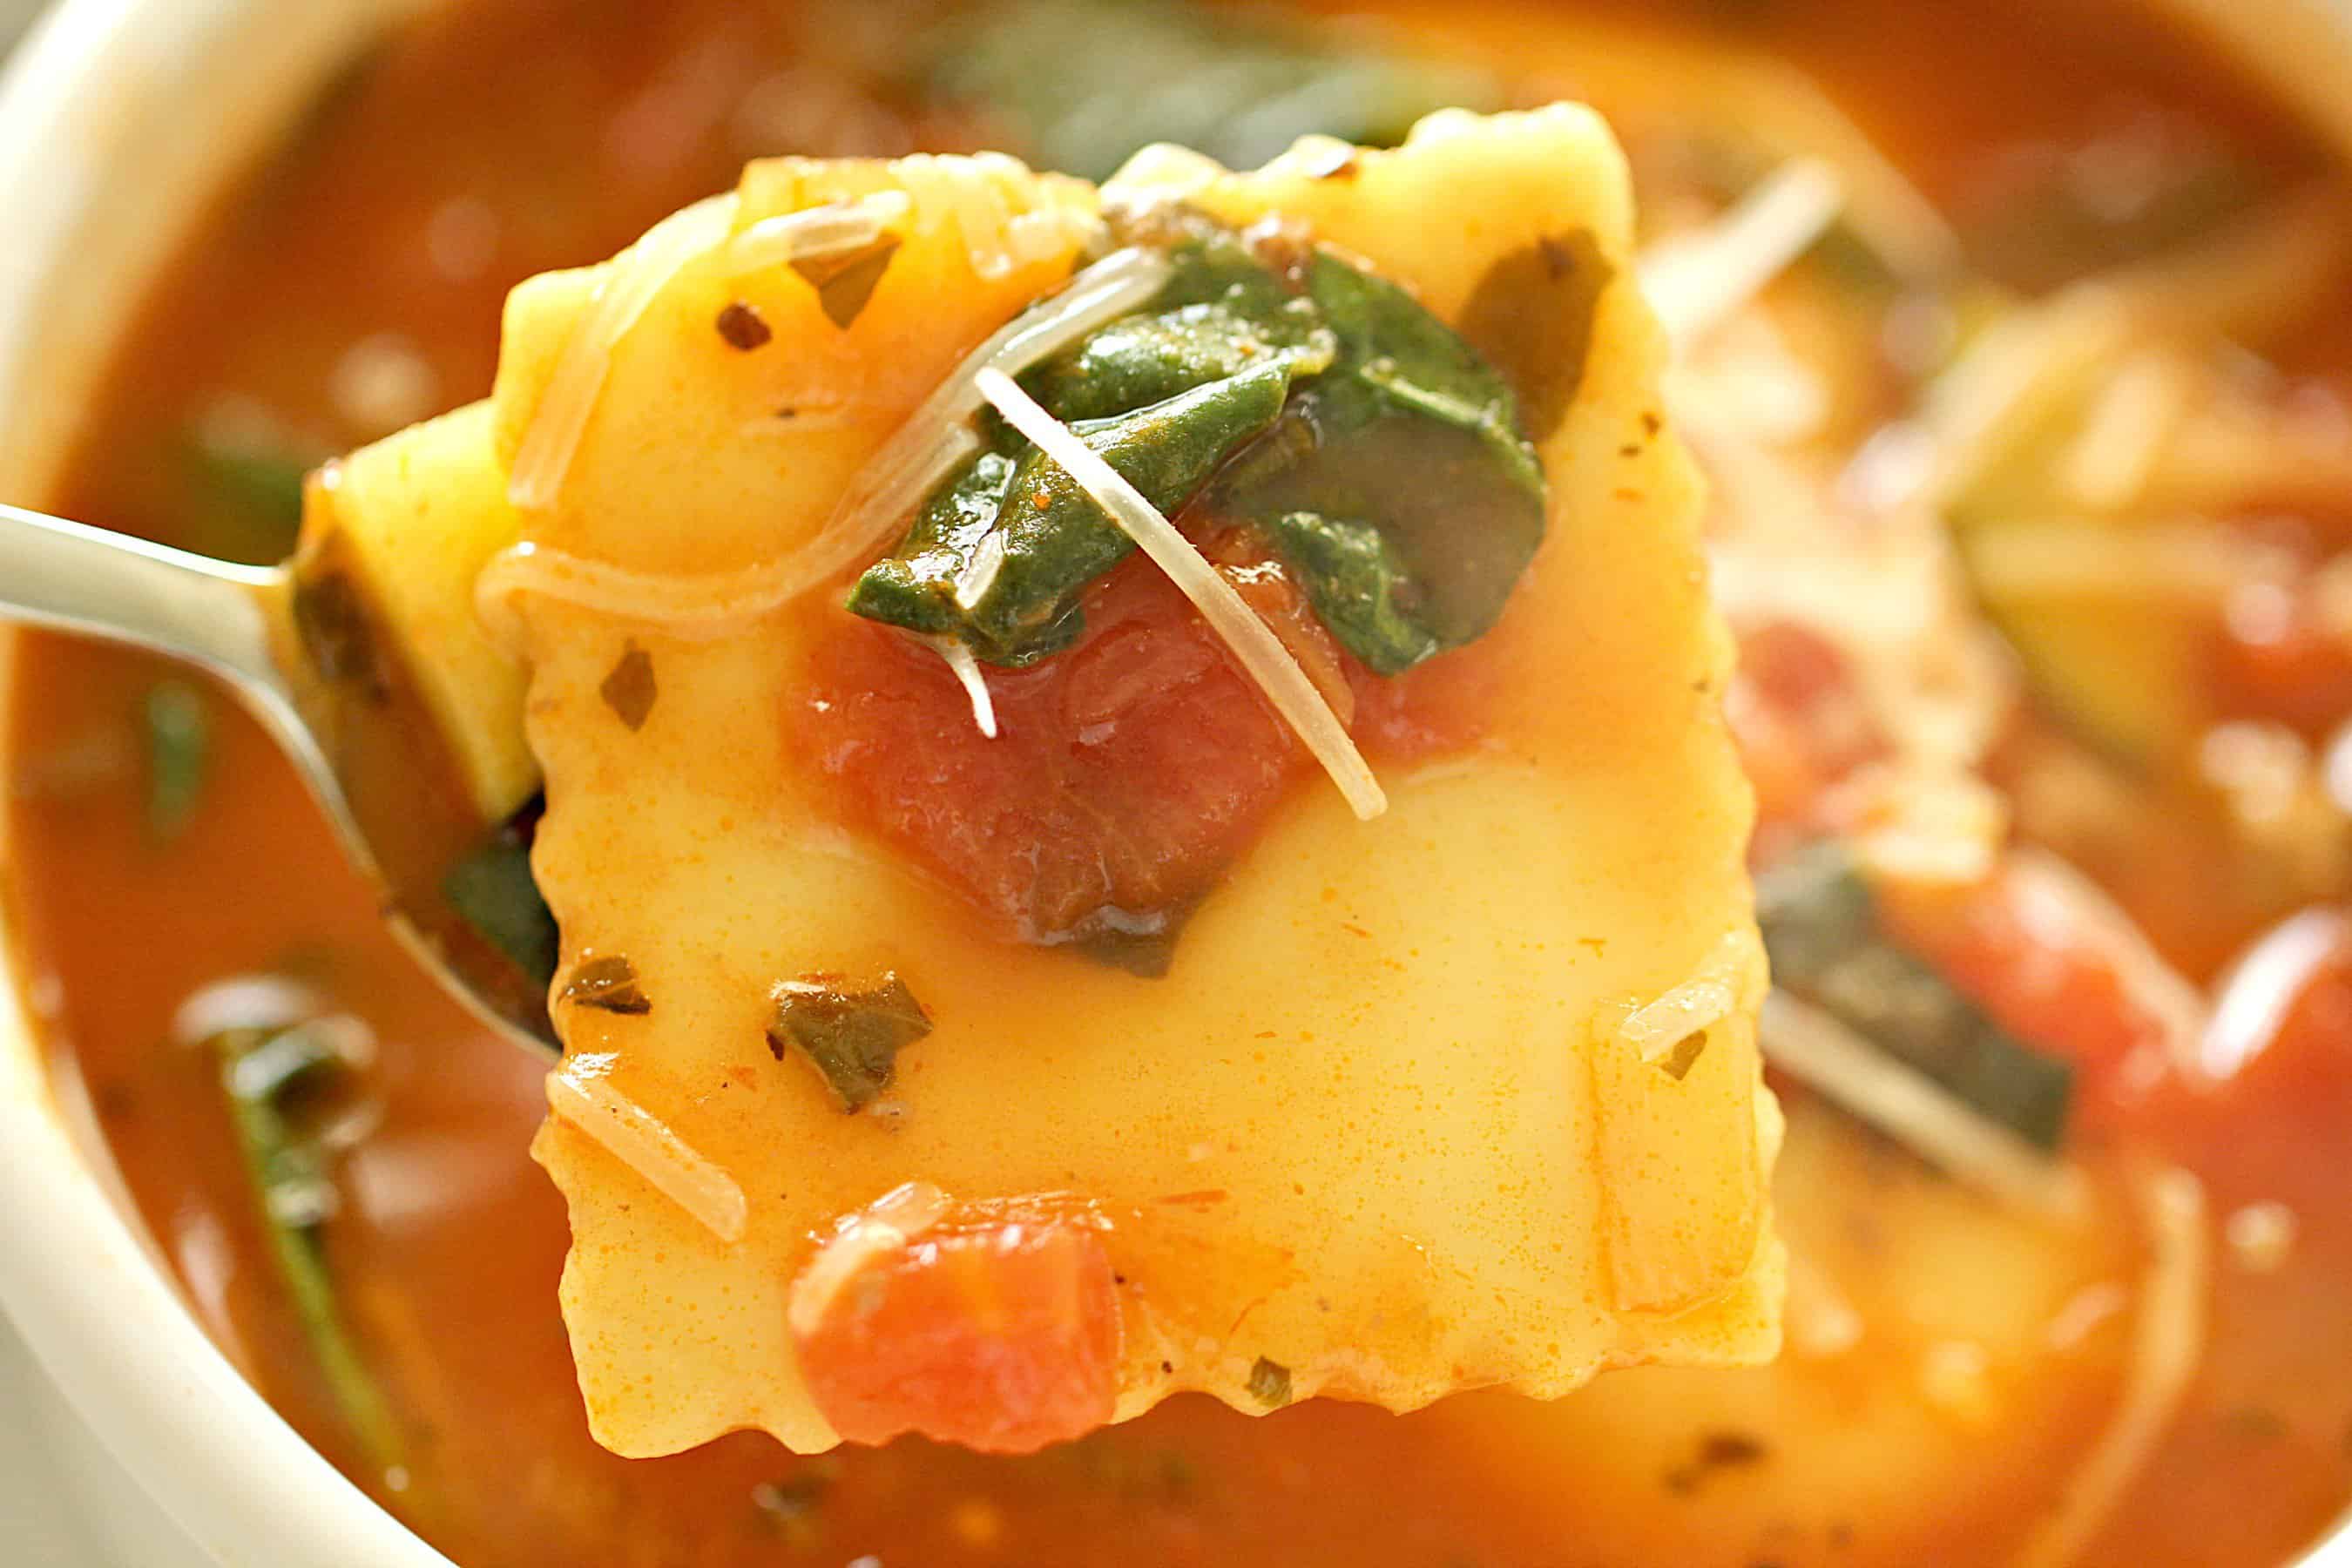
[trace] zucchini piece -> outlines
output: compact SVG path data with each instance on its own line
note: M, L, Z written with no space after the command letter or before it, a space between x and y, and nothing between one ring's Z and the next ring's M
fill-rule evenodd
M1776 983L1822 1008L1881 1049L1933 1079L1974 1110L2047 1152L2062 1143L2073 1095L2074 1066L2016 1041L1926 963L1889 941L1880 930L1871 889L1843 847L1827 841L1767 872L1757 882L1758 919Z
M2227 593L2248 573L2252 545L2223 529L2194 524L2150 526L2071 521L1984 522L1956 533L1957 552L1979 603L2018 657L2030 689L2044 709L2090 745L2137 769L2150 768L2192 746L2210 719L2204 666Z

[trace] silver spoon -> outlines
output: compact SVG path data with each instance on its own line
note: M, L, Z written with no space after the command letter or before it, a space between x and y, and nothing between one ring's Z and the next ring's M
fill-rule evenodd
M273 737L325 811L349 859L378 888L387 922L443 988L509 1041L541 1053L556 1047L541 990L469 927L442 895L444 879L466 850L451 825L430 824L429 792L391 769L362 769L363 760L414 763L415 735L381 686L354 697L350 681L320 670L316 643L299 624L296 578L287 568L235 564L11 506L0 505L0 617L128 645L193 665L222 681Z

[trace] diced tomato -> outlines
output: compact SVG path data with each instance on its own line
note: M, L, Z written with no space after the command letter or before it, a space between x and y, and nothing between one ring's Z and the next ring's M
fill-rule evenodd
M1255 530L1238 528L1226 531L1203 543L1203 552L1238 595L1281 641L1345 726L1353 723L1356 700L1347 675L1350 661L1310 606L1305 594L1286 564L1274 555Z
M1360 747L1372 759L1409 763L1463 750L1484 736L1501 664L1486 648L1475 645L1437 656L1395 677L1380 677L1351 658L1346 660L1348 676L1355 693L1355 738Z
M872 1258L835 1289L814 1329L796 1337L803 1375L820 1411L846 1441L876 1445L909 1432L988 1452L1021 1453L1082 1436L1108 1423L1113 1414L1122 1335L1116 1280L1100 1237L1076 1221L1001 1221L931 1232Z
M2065 881L2011 861L1981 884L1962 890L1877 885L1879 907L1891 932L2021 1042L2074 1062L2079 1072L2078 1115L2102 1124L2139 1105L2170 1076L2175 1024L2134 971L2159 963L2149 952L2126 950L2138 939L2113 927L2123 917L2087 892L2077 898ZM2163 971L2154 977L2169 989L2179 983Z
M1137 929L1180 916L1248 846L1306 762L1305 753L1189 603L1157 568L1139 556L1112 573L1086 601L1087 634L1080 645L1023 671L987 670L1001 734L992 741L977 731L968 696L939 658L894 631L849 617L816 653L810 698L793 716L824 772L838 782L845 814L902 848L965 895L1015 941L1051 942Z
M2345 1150L2352 1145L2352 915L2333 908L2311 908L2279 922L2248 946L2217 983L2211 1013L2197 1046L2197 1092L2169 1096L2155 1109L2164 1145L2200 1172L2221 1202L2287 1201L2301 1212L2305 1234L2299 1251L2339 1214Z
M2352 919L2338 910L2314 909L2292 917L2257 940L2220 981L2215 1007L2200 1045L2200 1064L2233 1100L2252 1097L2273 1101L2288 1114L2352 1131Z
M1758 797L1760 849L1776 848L1774 829L1814 826L1822 794L1860 767L1886 754L1888 743L1866 704L1851 658L1826 637L1795 621L1777 620L1748 627L1739 637L1739 667L1726 697L1726 717Z
M1155 565L1138 556L1109 574L1086 599L1087 633L1077 646L1021 671L985 671L1001 733L992 740L979 732L966 692L939 657L896 631L848 616L814 651L808 696L790 715L795 740L836 784L844 816L899 847L964 896L1013 941L1091 942L1138 964L1251 844L1287 789L1313 769L1305 752L1193 607ZM1390 680L1371 676L1336 646L1278 564L1238 558L1220 564L1346 716L1352 709L1360 742L1373 757L1413 759L1462 745L1477 734L1491 661L1465 649Z
M2352 634L2328 616L2318 594L2306 585L2263 583L2242 589L2221 630L2214 656L2214 699L2217 711L2227 717L2270 719L2315 740L2352 714Z

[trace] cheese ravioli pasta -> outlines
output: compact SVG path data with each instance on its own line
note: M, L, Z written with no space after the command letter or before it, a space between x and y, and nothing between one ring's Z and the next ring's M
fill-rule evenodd
M562 1300L594 1433L623 1454L657 1456L753 1426L803 1452L915 1430L986 1448L1034 1448L1199 1389L1250 1412L1321 1394L1408 1409L1466 1386L1558 1394L1612 1366L1753 1363L1775 1348L1779 1269L1766 1185L1778 1121L1759 1085L1752 1021L1765 982L1742 858L1751 808L1718 712L1728 644L1707 604L1696 537L1698 481L1661 415L1662 337L1629 276L1630 203L1621 156L1590 111L1558 106L1520 115L1439 114L1389 153L1312 140L1255 174L1155 148L1099 190L992 157L757 163L734 194L677 216L612 264L527 283L509 302L496 397L387 488L503 480L481 604L528 664L527 733L546 784L532 864L562 936L551 1009L567 1048L535 1152L568 1198L573 1239Z

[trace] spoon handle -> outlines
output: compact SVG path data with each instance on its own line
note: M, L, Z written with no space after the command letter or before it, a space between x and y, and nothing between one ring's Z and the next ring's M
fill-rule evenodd
M276 698L284 690L272 655L268 597L283 584L280 569L234 564L11 506L0 505L0 616L135 646L201 665L255 696L257 688Z

